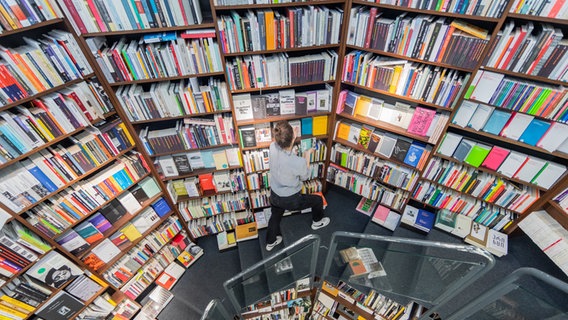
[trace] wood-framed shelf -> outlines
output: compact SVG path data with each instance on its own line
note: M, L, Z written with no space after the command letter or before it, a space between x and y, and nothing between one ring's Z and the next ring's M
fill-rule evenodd
M553 80L545 77L532 75L528 74L510 71L508 70L482 66L480 69L483 70L515 77L518 78L522 78L526 80L530 80L560 86L564 86L568 85L568 82L565 82L557 80Z
M367 2L362 0L353 0L353 4L371 6L386 9L407 12L412 12L422 14L426 13L427 14L446 17L451 17L470 20L485 21L496 23L501 19L474 15L469 15L456 13L452 13L432 10L425 10L402 6L383 4L371 2Z
M241 169L244 167L239 165L240 166L230 166L226 168L219 169L215 168L205 168L195 169L193 170L189 173L181 175L170 177L161 177L161 180L165 182L167 181L184 179L187 178L194 177L199 175L212 173L222 171Z
M242 126L258 124L265 123L278 122L276 121L286 120L286 121L305 118L321 116L327 115L331 115L331 112L327 111L324 112L320 111L321 112L306 113L308 114L300 115L294 114L286 115L272 116L268 116L263 119L241 120L237 120L237 126Z
M136 272L132 273L134 274L120 286L119 285L119 289L123 288L132 278L136 276L137 272L143 269L145 265L147 265L150 261L154 259L154 257L158 254L163 250L166 249L166 246L169 245L175 236L176 235L180 233L179 230L174 236L165 243L151 256L149 256L148 260L144 261L144 262L139 268Z
M409 192L412 190L408 190L394 185L388 182L375 178L372 176L362 173L350 168L342 166L342 165L337 163L330 160L330 163L334 164L334 165L347 171L354 172L358 174L369 178L372 179L380 184L384 185L389 188L394 189L399 189L404 191L405 192Z
M358 116L360 115L354 116L345 113L341 113L337 116L347 119L361 123L365 124L397 134L403 136L428 144L435 144L430 142L429 141L429 137L425 137L409 133L401 127L395 126L389 123L377 120L370 119L366 117Z
M23 319L28 319L34 315L42 306L51 300L57 293L61 291L72 282L74 281L75 277L66 281L60 288L56 288L50 287L48 288L53 289L53 290L51 294L48 298L37 306L33 312L32 312L25 318Z
M389 205L379 202L377 203L389 209L397 212L398 213L402 213L402 209L400 209L405 205L407 201L405 199L403 205L401 205L401 208L392 207L393 206ZM349 189L348 189L341 185L336 184L332 181L328 180L326 180L326 182L336 186L343 189L351 192L365 198L369 199L371 198L367 198L366 195L359 194ZM373 201L377 201L376 198L375 200L371 200ZM409 192L404 191L407 193Z
M420 180L423 181L436 185L441 188L447 189L465 196L469 197L469 198L481 201L495 207L510 211L520 215L524 213L520 212L510 209L507 208L485 200L479 197L473 196L469 194L459 191L448 186L443 185L437 182L421 177ZM412 198L412 199L420 203L426 204L432 207L439 209L444 209L437 206L426 203L413 197Z
M451 162L476 170L482 171L500 178L514 183L523 185L534 188L540 191L545 191L549 189L541 187L537 185L514 178L510 178L498 172L488 169L481 167L475 167L470 165L465 162L461 162L451 157L450 157L436 153L432 157L438 157Z
M377 153L373 153L369 151L369 150L351 142L343 139L337 138L336 138L332 141L339 143L343 145L351 148L357 151L361 151L373 156L392 163L397 165L412 169L413 170L419 171L419 169L400 161L396 159L387 158Z
M144 79L127 81L115 82L109 83L110 87L115 87L127 85L139 84L170 81L186 79L190 78L205 77L220 76L224 75L224 71L215 71L213 72L208 72L191 74L175 76L171 77L164 77Z
M342 84L365 90L376 93L382 95L392 97L397 99L406 101L412 103L419 104L425 106L442 110L451 111L454 109L441 106L428 102L420 100L405 96L398 95L384 90L381 90L361 85L351 82L341 81Z
M556 202L552 200L549 200L545 206L546 212L553 218L561 225L566 229L568 229L568 213Z
M43 253L45 254L38 255L38 260L32 262L28 265L27 266L22 268L21 270L10 277L5 277L7 278L6 282L1 285L0 284L0 289L2 288L8 283L12 281L19 276L23 274L36 263L40 260L51 251L53 250L53 248Z
M188 152L204 150L211 149L226 147L234 146L234 144L228 143L224 144L220 144L202 147L190 149L177 150L171 151L165 153L149 154L148 156L152 158L163 156L171 155L173 154L184 153Z
M117 155L110 158L106 160L98 166L88 171L74 179L66 183L61 187L45 196L34 203L28 206L21 210L17 214L19 215L35 207L46 200L64 190L84 178L90 175L99 170L119 157L134 148L134 145L121 152Z
M165 221L172 215L173 211L171 209L168 213L164 214L164 216L143 233L142 232L142 236L133 241L128 247L123 250L121 250L123 254L116 256L107 263L96 270L96 272L102 274L110 268L112 267L112 265L122 258L125 252L126 253L137 245L140 241L144 239L151 233L156 230L156 227L160 225Z
M482 102L474 99L466 99L469 101L476 103L482 104L496 108L501 110L511 112L509 113L517 112L525 114L532 116L537 119L539 119L550 122L556 122L558 121L553 119L542 117L543 116L533 115L525 112L519 111L518 111L502 107L493 105L489 103Z
M497 140L504 142L508 144L517 146L526 149L538 152L542 154L549 155L560 158L568 160L568 154L560 153L562 152L555 151L551 153L544 149L517 141L509 138L498 136L482 131L475 130L471 128L463 127L450 123L449 126L454 129L467 132ZM509 110L508 108L503 110Z
M80 78L72 80L61 85L53 87L41 92L32 95L16 101L10 103L2 106L0 106L0 111L4 111L16 106L20 105L49 94L66 88L74 84L76 84L94 76L94 72L84 76Z
M50 26L61 23L63 22L63 18L55 18L49 20L38 23L28 26L16 29L3 31L0 34L0 38L5 37L12 35L26 32L34 29L41 28L48 26Z
M379 55L392 57L397 59L406 60L412 62L440 67L457 70L464 72L471 73L475 70L471 69L463 68L449 64L418 59L386 51L375 49L369 48L365 48L353 45L347 44L346 48L350 49L357 50L374 53Z
M313 0L309 1L302 1L283 3L258 4L229 5L215 5L214 7L216 11L226 11L244 9L261 9L268 8L291 7L309 6L320 5L342 4L346 1L340 0Z
M155 28L141 29L133 29L116 31L102 32L91 32L80 34L80 36L84 38L100 36L116 36L121 35L140 34L159 33L163 32L180 31L195 29L210 28L215 28L215 23L211 21L207 21L200 24L196 24L180 26L166 27Z
M110 286L102 286L97 293L93 295L93 296L83 303L85 305L72 315L70 319L74 318L77 316L87 308L90 304L94 302L94 300L106 291L109 287Z
M238 52L224 53L224 57L232 57L248 55L269 54L285 52L313 51L318 50L332 49L336 49L340 47L340 44L327 44L323 45L317 45L301 47L281 48L270 50L264 50L248 51Z
M293 88L309 86L315 85L330 84L334 84L336 80L325 80L323 81L307 82L303 83L286 85L280 86L269 86L261 88L236 89L230 89L231 94L249 93L256 92L261 92L265 90L277 90Z
M568 26L568 20L564 19L551 18L547 17L532 15L513 13L507 13L507 18L510 18L526 20L540 22L555 24L560 25Z
M191 196L179 196L176 202L176 204L180 202L195 200L200 199L204 197L208 197L226 194L230 194L241 191L247 191L243 189L244 190L231 191L231 190L215 192L214 193L204 194L203 195L190 197Z
M145 201L143 205L142 203L142 208L131 215L130 214L126 214L120 219L115 222L112 227L106 230L103 234L106 237L110 236L111 234L115 232L119 229L134 216L145 209L148 205L152 203L163 195L160 193ZM143 180L149 174L147 174L127 188L122 191L115 196L111 198L107 201L90 212L74 223L69 227L63 230L60 234L62 234L76 226L88 218L92 216L92 214L96 212L103 207L108 204L122 194L126 192L130 188L135 185L139 182ZM100 243L102 240L98 241L88 245L91 247L93 247ZM76 257L80 259L84 257L84 254L80 254ZM130 219L123 219L123 218L129 216Z
M216 216L218 216L226 214L234 213L248 210L248 208L244 208L246 209L240 209L232 211L222 212L218 212L211 215L205 215L198 217L190 217L190 219L186 222L197 220L203 218L208 218Z
M151 119L144 120L130 121L131 124L134 125L150 124L152 123L183 119L204 116L213 115L218 114L229 113L232 111L229 109L227 110L216 110L216 111L200 113L188 114L180 116L170 117L166 117Z

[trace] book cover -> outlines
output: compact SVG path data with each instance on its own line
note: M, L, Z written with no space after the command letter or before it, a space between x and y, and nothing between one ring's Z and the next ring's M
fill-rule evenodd
M109 262L117 256L121 254L121 250L113 243L112 243L110 239L106 238L102 242L92 249L92 253L94 253L99 259L105 263Z
M464 161L465 159L468 155L473 147L473 146L477 143L473 141L468 139L462 139L456 148L452 156L454 158L460 161Z
M295 90L293 89L287 89L285 90L280 90L279 93L280 111L280 115L295 114L296 110Z
M179 175L181 175L188 174L192 172L191 166L188 159L186 154L175 154L177 155L172 155L172 158L175 166Z
M240 121L250 120L254 119L253 107L252 105L251 94L239 94L237 95L233 95L233 103L236 121Z
M502 130L500 134L501 136L509 138L514 140L518 140L522 134L529 125L534 118L534 116L529 115L517 112L513 114L511 118Z
M490 169L496 171L507 157L508 156L510 151L506 149L502 148L498 146L493 146L493 147L490 151L485 159L482 163L481 165L482 167Z
M104 237L102 233L91 223L87 221L86 221L75 227L75 231L82 237L90 244L92 244L96 242Z
M534 118L524 131L519 138L519 141L530 145L535 146L541 139L548 129L550 127L551 123L540 119Z
M359 136L357 143L357 145L363 148L367 149L370 142L370 138L374 130L374 128L368 125L363 125L360 131Z
M371 134L367 148L370 152L374 153L377 152L377 148L378 149L381 142L381 137L382 137L380 133L375 131Z
M499 257L501 257L508 254L508 235L493 229L489 229L488 232L486 245L486 249L493 254Z
M387 207L383 206L379 204L373 214L372 221L382 225L387 219L388 215L391 210Z
M472 166L477 168L481 165L488 155L491 149L491 146L478 143L472 147L468 155L467 156L464 160L464 162Z
M308 100L307 95L308 94L302 93L297 93L295 96L295 114L298 115L307 115L308 111L307 100Z
M410 121L407 131L412 134L415 134L421 136L426 136L426 135L434 117L437 111L424 108L418 106L415 110Z
M69 319L83 307L83 303L66 292L65 291L61 291L56 294L50 299L41 307L36 311L36 315L41 318L45 319L56 320L65 320Z
M113 224L124 216L127 212L125 208L122 205L117 199L113 199L111 202L106 205L105 205L99 209L99 212L112 224Z
M350 115L354 115L355 107L359 98L360 95L350 91L348 91L345 99L343 113Z
M84 239L75 231L75 230L71 229L56 238L55 237L55 241L72 254L76 256L86 251L89 247L89 243Z
M447 132L443 139L438 148L438 153L447 156L452 156L455 151L457 147L460 143L463 137L460 135L451 132Z
M508 112L501 110L496 109L492 113L482 130L482 131L496 135L500 135L499 134L510 118L512 114Z
M395 146L397 142L397 137L391 134L387 133L382 136L382 140L380 144L379 149L377 153L387 158L391 157L395 148Z
M465 242L479 247L484 248L486 247L487 238L488 234L488 228L485 226L476 222L472 222L471 229L468 235L466 236L464 240Z
M324 116L319 116L313 117L312 124L313 128L312 129L312 135L316 136L321 135L327 135L328 117L327 115L322 115Z
M26 274L54 288L60 288L66 283L79 275L83 274L81 269L62 255L55 251L50 251L30 268L26 272Z
M244 148L255 147L256 145L255 128L251 126L249 127L243 127L239 128L239 131L241 139L242 147Z
M495 108L487 105L481 104L479 104L475 112L468 123L467 126L468 127L478 131L482 129L485 125Z
M206 174L202 174L198 176L201 189L202 190L204 195L209 194L217 192L216 191L215 185L213 179L213 175L212 173L208 173Z
M267 100L266 96L262 95L254 95L251 97L252 109L254 119L265 119L267 115L267 110L266 108Z
M478 103L476 103L466 100L464 100L461 105L457 110L452 120L452 123L461 127L466 127L474 114L478 106Z
M377 202L370 199L368 199L364 197L362 197L358 204L356 208L357 211L362 213L368 216L371 216L377 205Z
M423 231L428 232L432 229L435 220L436 214L427 210L419 209L419 210L414 226L418 229Z
M307 117L301 119L301 134L302 136L307 135L312 135L313 131L313 118L309 117Z
M414 167L417 167L420 160L425 150L426 146L425 144L417 141L413 141L411 145L410 145L407 153L404 159L404 163L405 163Z
M410 147L412 143L412 140L402 137L398 137L398 138L395 144L393 152L391 157L403 163L405 159Z
M456 226L456 222L458 213L455 213L448 210L441 210L437 213L436 218L434 223L434 227L450 233L454 230Z
M279 94L277 93L268 93L266 94L265 95L267 100L266 105L266 115L269 116L279 116L280 114L280 107Z

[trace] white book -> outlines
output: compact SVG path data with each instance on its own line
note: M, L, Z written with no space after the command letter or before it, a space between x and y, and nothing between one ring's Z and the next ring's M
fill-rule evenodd
M123 206L129 214L133 214L141 209L142 209L141 205L131 192L127 191L117 197L118 200Z
M479 131L483 128L490 117L492 113L495 108L494 107L482 104L478 104L478 105L474 114L471 118L467 125L469 127L475 130Z
M550 127L537 143L536 146L544 149L549 152L553 152L558 149L561 144L568 139L568 125L562 123L556 122L552 122Z
M527 155L518 152L512 151L503 162L497 171L497 172L506 176L510 178L515 174L527 159Z
M552 162L548 162L545 167L531 182L541 187L548 189L563 175L566 170L566 166L556 163Z
M477 84L470 98L481 102L488 103L496 89L504 78L504 74L497 73L486 71L484 71Z
M237 121L251 120L255 118L254 117L251 98L251 94L245 94L233 95L233 103L235 112L235 116Z
M101 260L106 263L110 261L115 257L120 254L121 254L121 250L113 243L109 240L111 239L106 238L98 245L92 249L92 252Z
M451 132L447 132L440 145L437 152L440 154L451 157L453 154L455 150L461 141L463 137L457 134L455 134Z
M295 114L295 93L294 89L287 89L285 90L280 90L279 92L280 110L281 115L294 114Z
M166 155L168 156L162 156L158 157L157 161L161 168L162 172L164 176L169 177L177 176L180 174L179 173L176 166L172 156L170 155Z
M502 131L501 136L515 140L518 140L525 130L529 125L534 118L534 116L529 115L522 113L516 113L513 117L509 122L509 123Z
M474 115L479 104L466 100L464 100L452 119L452 123L457 125L461 127L466 127L473 116Z
M493 254L499 257L506 255L508 251L508 235L493 229L489 229L487 237L486 249Z
M516 178L526 182L531 182L536 175L543 167L546 163L545 160L534 157L529 156L528 159L522 166L514 175L513 178ZM508 161L506 159L502 166Z

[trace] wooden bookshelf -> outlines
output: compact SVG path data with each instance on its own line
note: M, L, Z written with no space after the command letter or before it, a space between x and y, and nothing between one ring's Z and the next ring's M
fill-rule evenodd
M92 32L81 34L81 36L87 38L87 37L106 36L112 36L140 34L154 33L183 31L188 30L196 29L215 28L215 22L209 21L204 21L203 23L199 24L186 25L180 26L167 27L144 29L138 29L117 31L105 32Z

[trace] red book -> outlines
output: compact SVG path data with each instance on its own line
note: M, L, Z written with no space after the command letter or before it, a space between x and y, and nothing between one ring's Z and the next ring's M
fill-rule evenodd
M212 172L207 174L202 174L198 176L199 178L199 182L204 195L208 194L209 193L214 193L216 192L216 188L213 180L213 176Z
M88 6L92 14L95 19L97 24L102 32L106 32L109 31L98 10L98 9L94 3L93 0L86 0Z
M370 46L371 37L373 28L375 24L375 20L377 16L377 8L373 6L370 10L370 16L369 16L364 45L365 48L369 48Z
M62 0L65 5L64 7L68 10L73 20L81 33L86 33L88 32L83 22L75 8L72 2L72 0Z
M508 156L510 151L506 149L496 146L494 146L489 153L481 165L482 167L487 168L491 170L497 171L499 167L507 157Z

